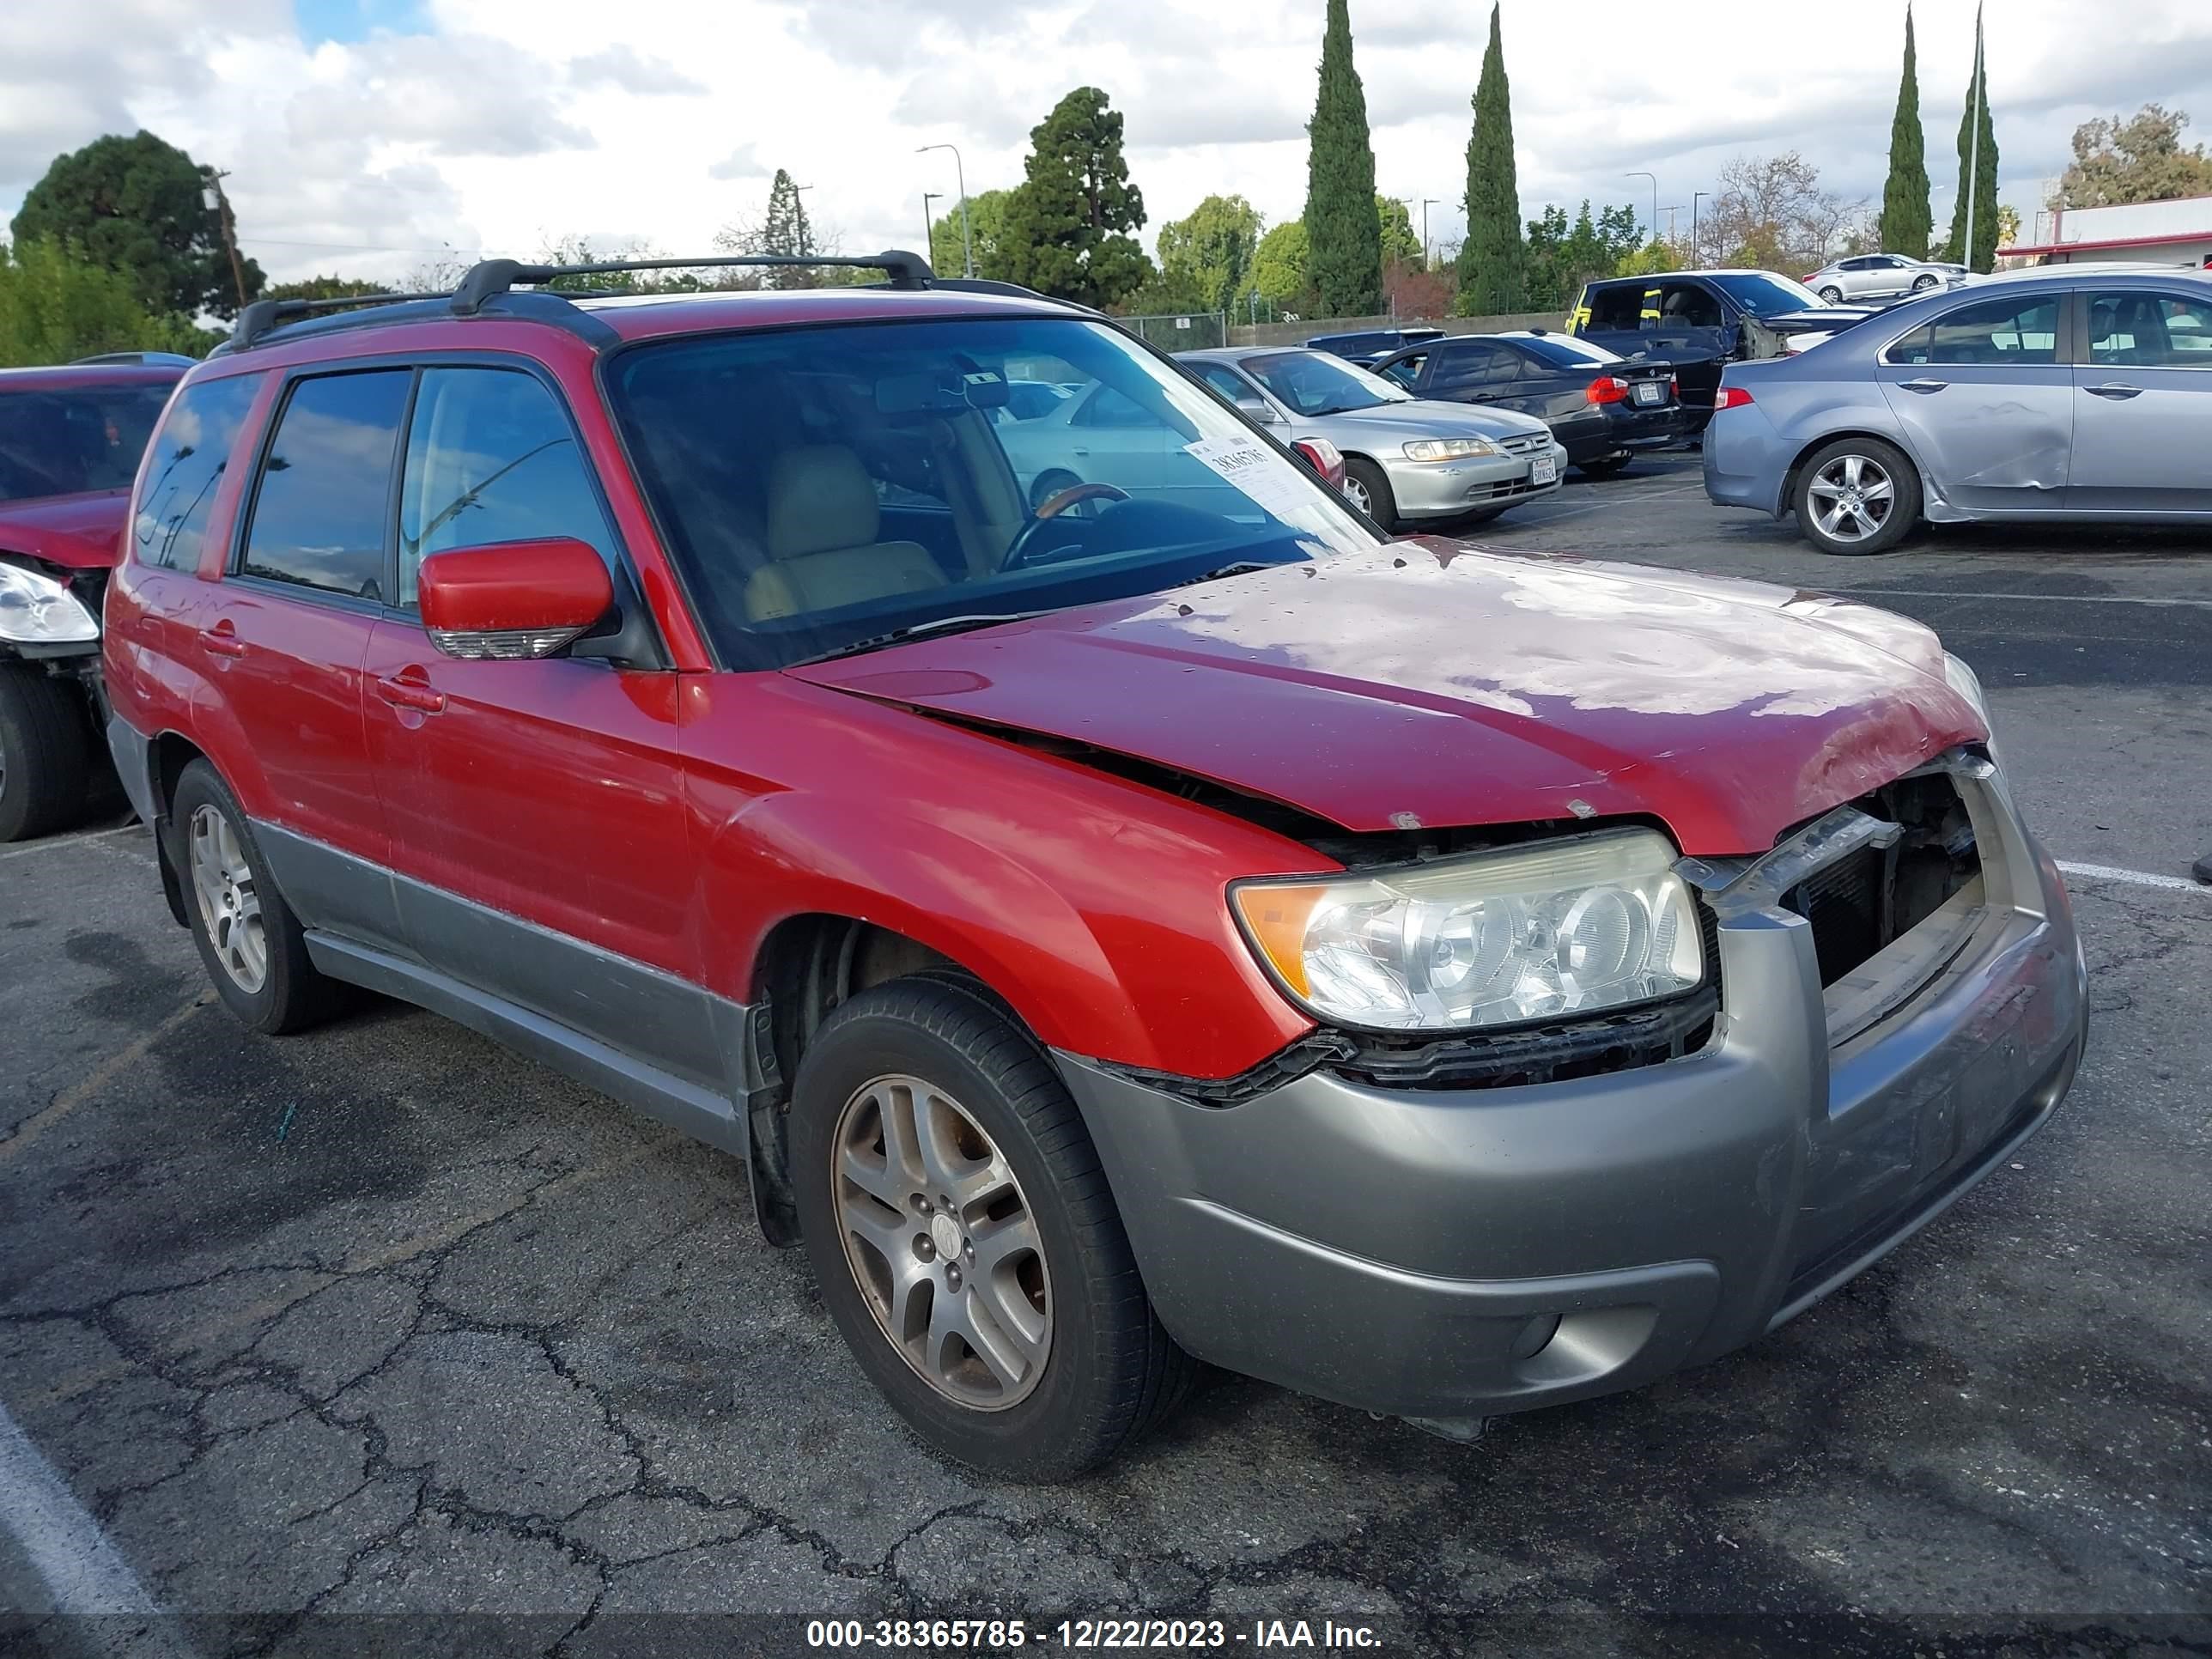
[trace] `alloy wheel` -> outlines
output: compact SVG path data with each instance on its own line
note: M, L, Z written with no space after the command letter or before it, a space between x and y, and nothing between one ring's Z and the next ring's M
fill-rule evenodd
M1364 514L1373 517L1373 501L1368 490L1358 478L1347 473L1342 487L1342 492L1351 503Z
M1817 471L1808 493L1816 523L1823 533L1838 543L1856 543L1875 535L1887 521L1895 506L1895 486L1887 470L1875 459L1860 454L1844 454L1832 459Z
M227 974L242 992L257 994L268 977L268 945L254 874L229 820L216 806L203 804L193 812L188 826L189 866L194 895L204 929Z
M944 1397L973 1409L999 1412L1018 1404L1032 1392L1043 1373L1051 1343L1053 1304L1042 1238L1032 1211L1008 1160L975 1118L947 1092L916 1077L892 1074L867 1082L848 1100L833 1135L835 1209L845 1258L879 1328L915 1372Z

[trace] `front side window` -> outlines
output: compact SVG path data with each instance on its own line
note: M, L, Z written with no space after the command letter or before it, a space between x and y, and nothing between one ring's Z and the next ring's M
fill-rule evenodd
M1721 327L1723 319L1720 304L1714 295L1698 283L1668 283L1658 289L1657 319L1658 326Z
M258 375L242 375L199 381L183 391L170 407L154 439L132 526L133 545L140 562L166 568L197 569L213 502L263 378Z
M407 370L381 370L301 380L291 391L260 473L240 570L245 574L374 601L384 600L386 531L392 470L411 377Z
M612 565L615 544L568 417L552 392L533 376L520 371L469 367L426 370L411 417L401 494L398 605L412 607L421 560L444 550L507 541L568 538L586 542Z
M1895 365L2050 365L2057 362L2057 332L2060 297L2053 295L2009 297L1966 305L1949 312L1899 339L1887 349L1886 361Z
M1377 375L1340 360L1316 351L1273 353L1242 359L1242 366L1278 399L1304 417L1319 417L1407 400L1403 392Z
M1379 366L1377 372L1380 376L1409 392L1418 385L1430 354L1417 352Z
M1260 393L1234 371L1224 365L1206 362L1190 365L1194 371L1209 387L1234 405L1241 402L1258 401Z
M732 667L768 668L884 644L890 635L1157 592L1234 565L1303 562L1376 542L1336 495L1183 374L1115 330L1076 318L1020 318L877 323L668 338L629 348L608 361L606 388L653 512L719 655ZM1028 421L1003 419L1012 383L1043 380L1071 390L1052 411Z
M149 435L169 396L170 382L154 384L14 392L0 396L0 502L129 489Z
M2212 368L2212 301L2176 295L2127 290L2089 295L2089 361L2096 365Z

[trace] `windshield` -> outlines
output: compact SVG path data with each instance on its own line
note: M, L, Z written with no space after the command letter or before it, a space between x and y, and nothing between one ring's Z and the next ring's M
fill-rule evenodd
M1540 337L1513 336L1520 348L1549 367L1562 368L1579 368L1624 361L1620 356L1602 347L1565 337L1547 335Z
M167 383L0 393L0 502L129 488L171 387Z
M1712 276L1705 279L1723 290L1741 307L1758 316L1765 317L1810 308L1825 308L1827 303L1808 289L1796 281L1767 273L1737 273Z
M1345 413L1388 404L1411 401L1407 392L1379 376L1325 353L1312 350L1273 353L1242 359L1241 366L1299 416L1315 417Z
M1074 317L883 323L686 337L638 345L610 361L607 389L659 526L717 652L732 667L769 668L886 642L886 635L1153 593L1236 565L1296 562L1375 544L1376 537L1336 495L1200 386L1115 329ZM1060 390L1037 414L1021 415L1014 388L1027 382Z

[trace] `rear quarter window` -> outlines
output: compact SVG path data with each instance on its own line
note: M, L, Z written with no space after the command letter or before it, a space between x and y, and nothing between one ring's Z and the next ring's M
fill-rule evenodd
M174 400L153 439L132 522L132 544L138 562L159 568L191 570L198 568L212 508L264 377L248 374L200 381L185 388Z
M1637 331L1641 325L1644 291L1641 283L1593 288L1588 296L1589 320L1586 327L1592 331Z

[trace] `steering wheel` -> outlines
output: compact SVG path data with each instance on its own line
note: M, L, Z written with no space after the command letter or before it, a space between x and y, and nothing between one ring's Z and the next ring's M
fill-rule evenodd
M1021 569L1028 562L1030 547L1039 532L1061 514L1086 501L1099 500L1122 502L1132 499L1127 491L1105 483L1080 483L1054 493L1035 507L1030 519L1016 535L1001 560L1001 570Z

